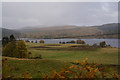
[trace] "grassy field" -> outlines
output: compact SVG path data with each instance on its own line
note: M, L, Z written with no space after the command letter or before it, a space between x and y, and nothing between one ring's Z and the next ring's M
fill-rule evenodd
M81 44L49 44L31 43L26 43L26 44L28 48L28 52L30 52L33 54L30 56L34 57L35 56L42 55L42 59L22 59L7 57L2 57L7 59L6 63L9 68L7 70L6 67L3 67L3 74L7 76L11 76L20 77L26 73L26 71L30 73L33 78L37 78L41 77L41 73L48 74L49 76L52 70L57 70L58 73L62 67L68 66L72 65L69 63L75 60L79 60L80 61L86 58L88 58L88 62L91 63L95 62L100 63L104 65L118 65L118 48L94 48L86 49L74 48L70 46L77 46ZM110 70L115 71L117 71L117 68L107 67L107 69L106 71L110 69Z
M90 59L89 60L89 62L93 62L98 61L99 63L106 64L116 64L117 66L118 62L118 48L103 48L87 49L82 49L68 48L71 46L76 45L80 45L78 44L58 44L60 45L52 44L37 44L27 43L28 49L28 51L33 53L33 56L37 56L37 55L41 54L43 59L58 60L66 62L70 62L76 60L82 60L86 58ZM34 46L40 46L36 48L30 48Z

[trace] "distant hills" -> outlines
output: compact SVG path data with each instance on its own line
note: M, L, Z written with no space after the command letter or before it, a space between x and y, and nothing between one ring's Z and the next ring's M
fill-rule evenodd
M116 23L112 23L110 24L106 24L98 26L77 26L71 25L61 26L45 27L39 28L39 26L37 27L33 27L35 26L27 28L26 27L21 29L15 30L13 30L3 29L3 35L6 35L11 34L11 33L23 38L49 38L47 39L54 38L118 38L118 34L120 30L118 30L118 24Z
M21 34L22 33L16 30L14 30L3 28L2 29L2 34L3 38L5 36L11 36L9 35L14 34L15 37L19 37Z

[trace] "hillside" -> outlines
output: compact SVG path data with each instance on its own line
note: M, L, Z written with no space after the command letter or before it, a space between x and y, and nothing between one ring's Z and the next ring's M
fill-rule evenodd
M73 25L59 26L43 27L40 28L39 26L27 27L21 29L13 30L2 28L2 36L8 36L12 34L13 34L17 37L26 38L49 38L47 39L54 38L118 38L118 33L120 30L118 27L118 24L116 23L112 23L110 24L106 24L98 26L77 26Z
M9 29L3 28L2 29L2 34L3 38L5 36L11 36L9 35L14 34L14 36L19 37L21 33L18 31Z
M112 23L112 24L105 24L101 26L98 26L97 28L103 31L105 33L107 34L107 33L118 33L120 31L120 29L118 29L118 24L115 23ZM118 30L119 30L119 31Z
M25 28L19 29L19 31L20 31L24 33L24 32L44 32L44 31L67 30L67 29L73 29L79 26L72 26L70 25L70 26L67 25L67 26L50 26L50 27L44 27L44 26L40 26L40 27L39 26L25 27ZM40 27L41 27L41 28Z
M71 26L67 25L68 26L61 26L45 27L40 28L38 27L34 27L19 29L20 33L21 31L22 33L20 37L33 38L116 38L118 37L117 33L118 35L118 24L116 23L112 23L110 24L106 24L98 26L90 26L84 27L86 26L82 27L84 26L73 26L75 25Z

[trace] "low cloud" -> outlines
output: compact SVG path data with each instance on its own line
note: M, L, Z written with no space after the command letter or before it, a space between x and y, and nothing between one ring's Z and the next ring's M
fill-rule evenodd
M91 25L99 25L107 23L115 23L117 22L118 12L118 3L116 2L37 2L39 3L33 2L7 2L2 4L3 22L3 27L10 28L21 28L27 26L45 25L46 26L64 25L80 25L78 26L86 25L84 26Z

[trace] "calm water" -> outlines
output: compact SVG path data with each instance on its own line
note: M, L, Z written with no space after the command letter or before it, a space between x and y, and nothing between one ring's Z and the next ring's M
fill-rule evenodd
M120 49L120 45L117 44L120 42L120 39L82 39L80 40L84 40L86 44L93 45L94 43L98 44L103 41L105 41L107 45L111 45L113 47L119 47ZM52 43L56 44L59 44L60 40L62 42L67 42L73 40L75 41L79 39L35 39L22 38L22 40L29 40L35 42L37 40L38 44L40 40L44 40L46 45L47 43L54 44Z

